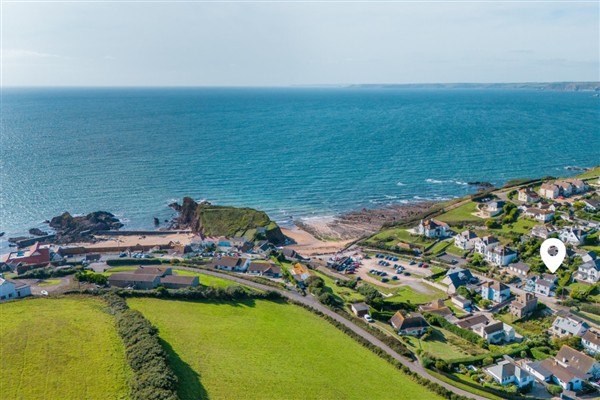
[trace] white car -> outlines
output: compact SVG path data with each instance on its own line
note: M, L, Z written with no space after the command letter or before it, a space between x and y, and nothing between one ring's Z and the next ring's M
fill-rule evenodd
M368 323L372 323L375 322L373 318L368 314L367 314L363 317Z

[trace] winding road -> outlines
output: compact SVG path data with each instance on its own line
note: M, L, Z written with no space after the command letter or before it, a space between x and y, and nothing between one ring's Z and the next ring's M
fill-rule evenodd
M414 372L436 383L457 394L478 400L489 400L488 398L480 396L474 394L453 386L433 376L423 367L417 362L413 362L403 357L376 337L351 321L336 313L321 304L312 296L303 296L297 293L286 291L252 281L239 277L213 271L187 267L175 267L179 269L197 272L199 273L228 280L261 290L277 292L287 298L301 303L321 312L326 315L339 322L374 345L380 348L396 360Z

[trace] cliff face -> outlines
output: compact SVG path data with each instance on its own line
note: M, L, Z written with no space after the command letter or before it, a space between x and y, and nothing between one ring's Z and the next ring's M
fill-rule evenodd
M88 235L93 234L99 231L110 230L117 230L124 225L111 213L103 211L98 211L82 216L73 217L69 212L65 212L59 216L52 218L49 223L50 227L56 230L56 236L55 240L60 243L65 243L79 241L84 241L88 240Z
M213 205L207 202L197 203L189 197L185 197L181 205L176 203L170 204L171 208L175 209L179 214L174 224L175 228L182 229L186 228L206 236L243 236L250 240L264 238L275 244L283 243L285 238L278 225L270 219L265 212L249 208L239 208Z

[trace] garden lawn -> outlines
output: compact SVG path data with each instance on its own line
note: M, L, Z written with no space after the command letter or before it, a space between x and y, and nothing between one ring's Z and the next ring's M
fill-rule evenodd
M99 299L80 297L30 299L0 304L0 368L1 372L0 387L0 397L4 399L44 399L48 400L113 399L129 399L129 392L127 382L130 372L125 359L123 344L116 331L114 318L105 312L106 305Z
M511 224L505 224L499 229L491 229L495 232L508 233L520 233L522 234L529 233L534 226L543 224L540 222L532 219L524 218L519 218L517 221Z
M197 399L200 392L212 400L227 399L362 399L366 397L370 399L441 399L424 388L320 317L298 306L282 303L263 301L245 304L188 302L143 298L128 299L130 307L140 310L160 331L160 336L167 344L174 369L182 381L178 392L181 399Z
M206 286L225 287L233 285L244 286L232 281L225 279L211 276L192 271L184 270L173 269L173 275L192 276L198 276L200 281L200 285Z
M477 204L474 202L469 202L438 216L436 219L450 224L455 223L465 222L466 223L470 222L478 224L483 224L484 220L472 214L477 211Z
M428 293L423 293L418 291L412 287L407 285L401 287L397 289L393 289L394 296L386 298L387 301L392 302L409 302L412 304L421 304L430 302L436 299L446 298L448 296L441 291L423 283L419 285L425 286Z
M447 240L445 241L441 241L431 248L428 252L435 255L444 252L453 242Z
M412 234L405 229L401 228L392 228L380 232L366 240L367 243L376 243L380 241L384 241L386 246L392 247L396 246L398 242L402 242L414 245L421 248L426 248L434 244L435 240L430 239L414 234Z
M353 303L363 301L364 297L359 293L351 288L338 286L335 283L335 279L319 271L314 271L316 275L323 279L328 291L341 300L345 302Z
M443 332L435 328L432 328L432 335L426 340L422 340L416 337L410 337L408 336L404 337L404 342L408 344L410 348L414 351L421 349L436 358L443 359L449 359L467 357L469 355L458 348L449 343L445 335L452 334L448 332Z
M40 287L44 287L57 285L62 281L59 279L45 279L45 280L38 282L36 285Z

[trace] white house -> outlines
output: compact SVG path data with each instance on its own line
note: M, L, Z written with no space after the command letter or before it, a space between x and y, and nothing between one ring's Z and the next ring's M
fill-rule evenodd
M481 285L481 295L483 299L487 299L492 301L496 303L500 303L506 300L510 297L510 288L506 285L500 282L496 281L489 281Z
M501 245L495 247L490 251L484 254L486 261L494 265L502 266L506 266L516 259L517 255L516 251L513 250L505 246Z
M549 330L550 334L560 337L571 336L582 336L588 331L590 327L586 322L572 316L562 317L558 316L555 320Z
M551 234L555 232L556 230L552 225L548 224L544 225L538 225L533 227L531 231L531 235L537 237L541 237L539 238L545 239L549 238Z
M481 207L481 213L483 216L488 218L493 217L502 213L505 202L501 201L490 201L486 203Z
M502 385L515 384L517 387L522 388L534 382L534 377L523 368L517 365L510 358L502 361L485 369L485 372L491 376L496 382Z
M540 196L534 191L529 188L520 188L518 192L518 200L527 203L536 202L540 200Z
M247 270L251 260L247 258L225 256L223 257L214 259L211 265L213 268L227 271L244 272Z
M583 202L585 207L586 211L593 212L600 210L600 200L598 199L582 199L581 201Z
M534 280L533 285L533 291L538 294L547 296L551 296L552 293L555 288L555 283L551 281L542 278L538 278Z
M548 222L554 218L554 211L547 209L543 209L535 207L529 207L524 211L524 215L528 217L536 220L542 222Z
M416 230L418 234L430 238L440 238L449 236L449 226L444 222L432 219L426 220L421 220Z
M575 280L582 282L593 284L600 280L600 261L594 252L586 252L582 257L583 264L578 267L578 269L573 276Z
M559 239L564 242L575 245L579 245L583 244L585 239L589 235L582 230L578 228L570 227L570 226L562 229L559 233Z
M469 250L474 248L475 242L478 237L472 230L466 230L459 234L454 237L454 242L455 246L463 250Z
M475 252L483 255L487 252L494 248L495 246L499 245L499 240L492 236L486 236L484 237L475 239L474 246Z
M504 323L501 321L490 322L488 325L480 325L473 328L474 332L486 340L489 344L496 344L504 342L506 343L510 342L514 339L515 335L515 331L513 327Z
M26 297L31 295L31 289L29 285L4 278L0 276L0 302L15 299Z
M582 344L585 349L589 354L594 355L600 351L600 335L597 331L589 330L582 336Z

